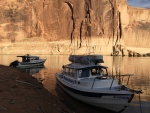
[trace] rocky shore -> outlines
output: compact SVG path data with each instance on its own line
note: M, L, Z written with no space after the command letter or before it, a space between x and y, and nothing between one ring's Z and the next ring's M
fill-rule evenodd
M60 99L49 92L45 89L43 88L42 84L37 81L38 80L32 77L32 76L28 74L23 72L23 71L18 69L0 65L0 113L71 113L72 111L67 108Z

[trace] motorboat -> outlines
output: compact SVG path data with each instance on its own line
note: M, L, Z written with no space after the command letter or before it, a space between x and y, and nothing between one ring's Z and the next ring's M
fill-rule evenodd
M32 56L28 54L26 55L20 56L16 56L22 58L22 61L20 62L17 60L14 61L10 63L10 66L14 67L23 68L33 67L37 66L44 65L44 64L46 60L47 59L42 59L38 56Z
M61 73L56 73L56 80L58 85L66 92L73 97L85 103L112 111L119 112L123 111L129 104L132 100L135 92L127 87L127 86L119 84L119 80L116 77L108 75L108 67L100 65L104 62L103 60L103 56L101 55L70 55L69 60L72 63L64 65L61 67L63 68ZM138 93L142 91L137 92Z

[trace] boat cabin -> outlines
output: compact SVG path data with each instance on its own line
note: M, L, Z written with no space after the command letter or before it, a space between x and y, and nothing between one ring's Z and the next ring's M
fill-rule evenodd
M39 57L37 56L32 56L27 55L23 56L18 56L16 57L21 57L22 58L22 62L30 62L35 60L39 60Z
M76 65L76 66L74 65L73 67L73 64L68 64L70 65L63 66L63 75L70 78L78 79L78 80L80 79L92 77L94 78L95 77L99 77L103 78L101 77L106 77L108 74L107 69L108 68L100 65L86 66L80 66Z

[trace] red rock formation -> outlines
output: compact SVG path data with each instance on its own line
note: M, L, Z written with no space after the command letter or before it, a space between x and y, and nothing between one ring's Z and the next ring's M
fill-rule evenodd
M0 45L2 46L10 45L4 49L1 49L1 53L14 54L17 50L17 46L24 51L17 52L22 54L26 52L25 49L30 53L39 53L31 50L35 49L40 52L42 50L47 51L42 54L57 53L65 53L67 54L73 51L73 46L75 46L77 50L75 51L82 54L87 53L91 53L111 54L114 46L121 45L123 49L120 52L127 49L131 51L135 51L139 53L149 47L148 43L149 39L150 10L146 9L136 8L130 7L125 0L66 0L6 0L0 0L0 7L1 10L0 15L0 42L4 45ZM43 41L45 45L39 49L40 42ZM149 53L148 49L145 53ZM66 48L69 50L66 53ZM29 45L29 48L25 47ZM64 41L63 43L60 41ZM88 52L86 51L88 48Z

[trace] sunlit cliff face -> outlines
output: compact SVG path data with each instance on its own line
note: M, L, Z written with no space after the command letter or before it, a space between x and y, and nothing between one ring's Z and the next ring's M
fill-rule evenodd
M36 54L40 53L45 54L59 54L61 53L68 54L72 53L74 47L78 48L77 49L77 53L83 54L88 49L88 53L98 53L105 54L109 55L113 53L113 45L115 48L121 55L123 50L125 55L128 55L128 51L139 53L141 54L144 48L149 48L150 45L148 43L150 40L149 38L150 28L149 26L150 22L149 14L150 16L150 10L146 9L141 9L135 8L128 6L126 0L62 0L1 0L0 3L0 34L1 50L1 54L23 54L27 52ZM140 49L135 50L135 48L142 48L142 50ZM145 53L149 53L148 49Z

